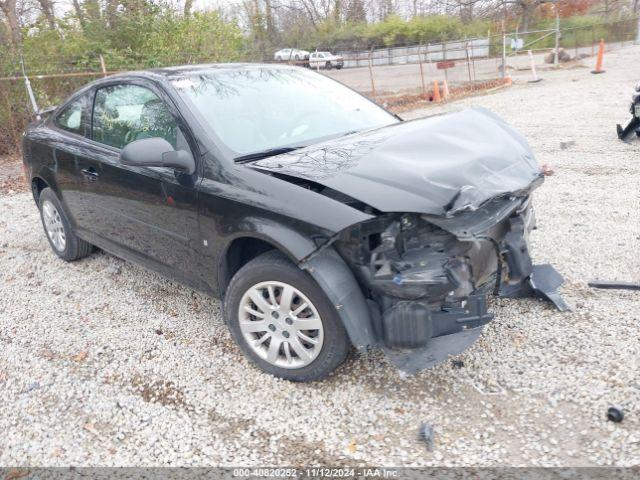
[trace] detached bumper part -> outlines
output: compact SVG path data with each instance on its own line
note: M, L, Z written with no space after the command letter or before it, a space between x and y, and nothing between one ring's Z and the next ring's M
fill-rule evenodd
M619 139L626 142L629 141L629 137L634 133L639 134L640 130L640 118L634 116L627 125L623 128L620 124L616 125L617 133Z
M450 356L458 355L464 351L474 343L479 337L484 327L478 327L457 333L434 338L425 346L418 349L407 350L395 349L391 349L387 347L383 347L383 351L390 362L398 369L409 375L412 375L420 371L434 366L444 361Z
M564 300L557 289L563 284L564 280L562 276L556 271L554 267L548 264L533 265L531 273L525 280L515 285L502 285L499 292L499 296L509 298L527 298L538 297L553 303L556 308L561 312L571 310L571 308Z
M445 360L451 355L456 355L462 352L477 340L482 331L482 327L493 319L493 315L487 311L486 295L472 295L460 306L445 308L439 311L431 311L420 302L402 302L385 312L383 319L384 345L383 350L391 363L397 368L408 374L413 374L423 369L431 367Z

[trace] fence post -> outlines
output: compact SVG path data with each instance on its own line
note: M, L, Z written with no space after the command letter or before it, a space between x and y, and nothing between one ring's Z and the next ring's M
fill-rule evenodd
M559 54L558 53L559 48L560 28L559 14L557 4L555 5L556 15L556 22L555 43L554 66L554 67L558 67Z
M502 79L506 78L506 33L503 29L503 35L502 56Z
M378 98L377 97L375 86L374 78L373 75L372 62L373 46L372 46L369 53L369 69L372 92L374 99Z
M443 62L446 62L446 51L447 47L445 42L443 41L442 45L443 57ZM444 71L445 82L448 84L447 68L445 68Z
M418 48L418 56L420 72L421 80L422 91L424 96L426 97L426 90L424 77L423 66L423 61L421 56L420 55L420 45Z
M102 54L99 55L99 56L101 67L102 72L104 77L108 76L107 75L107 72L105 63L104 58Z
M468 70L469 82L472 83L471 70L470 60L469 45L468 41L467 40L465 44L466 56Z

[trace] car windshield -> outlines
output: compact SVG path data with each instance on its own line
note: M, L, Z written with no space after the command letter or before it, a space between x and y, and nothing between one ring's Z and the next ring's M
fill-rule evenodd
M284 147L309 145L321 140L357 131L385 126L398 122L395 117L370 101L342 85L320 74L301 68L248 67L235 69L212 69L191 74L172 80L172 84L211 131L216 136L230 149L235 157Z

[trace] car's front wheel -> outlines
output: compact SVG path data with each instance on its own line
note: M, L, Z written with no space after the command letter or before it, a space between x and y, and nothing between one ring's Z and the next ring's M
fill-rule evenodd
M48 240L53 251L61 258L66 261L72 261L85 257L90 254L93 249L92 245L76 236L58 198L50 188L44 188L39 196L39 206L42 223Z
M331 70L332 68L332 63L329 61L327 61L325 67L327 70Z
M276 376L293 381L312 381L324 378L343 362L350 348L348 337L335 309L322 290L308 274L297 267L277 251L271 251L256 258L241 268L232 279L225 297L225 314L232 335L247 357L261 369Z

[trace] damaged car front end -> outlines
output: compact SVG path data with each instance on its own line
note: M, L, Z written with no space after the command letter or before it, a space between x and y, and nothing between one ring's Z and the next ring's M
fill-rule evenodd
M568 308L556 291L563 279L550 265L532 265L528 235L536 227L531 194L543 181L543 176L524 139L500 119L486 110L474 109L420 120L337 140L321 146L259 161L252 166L346 203L371 215L369 219L351 226L337 233L301 263L329 293L340 312L354 344L358 348L381 347L395 366L409 374L432 366L464 350L478 338L484 326L494 318L487 308L487 295L492 294L510 297L542 296L562 310ZM346 263L357 284L350 283L340 259ZM363 293L364 301L359 302L357 289Z

